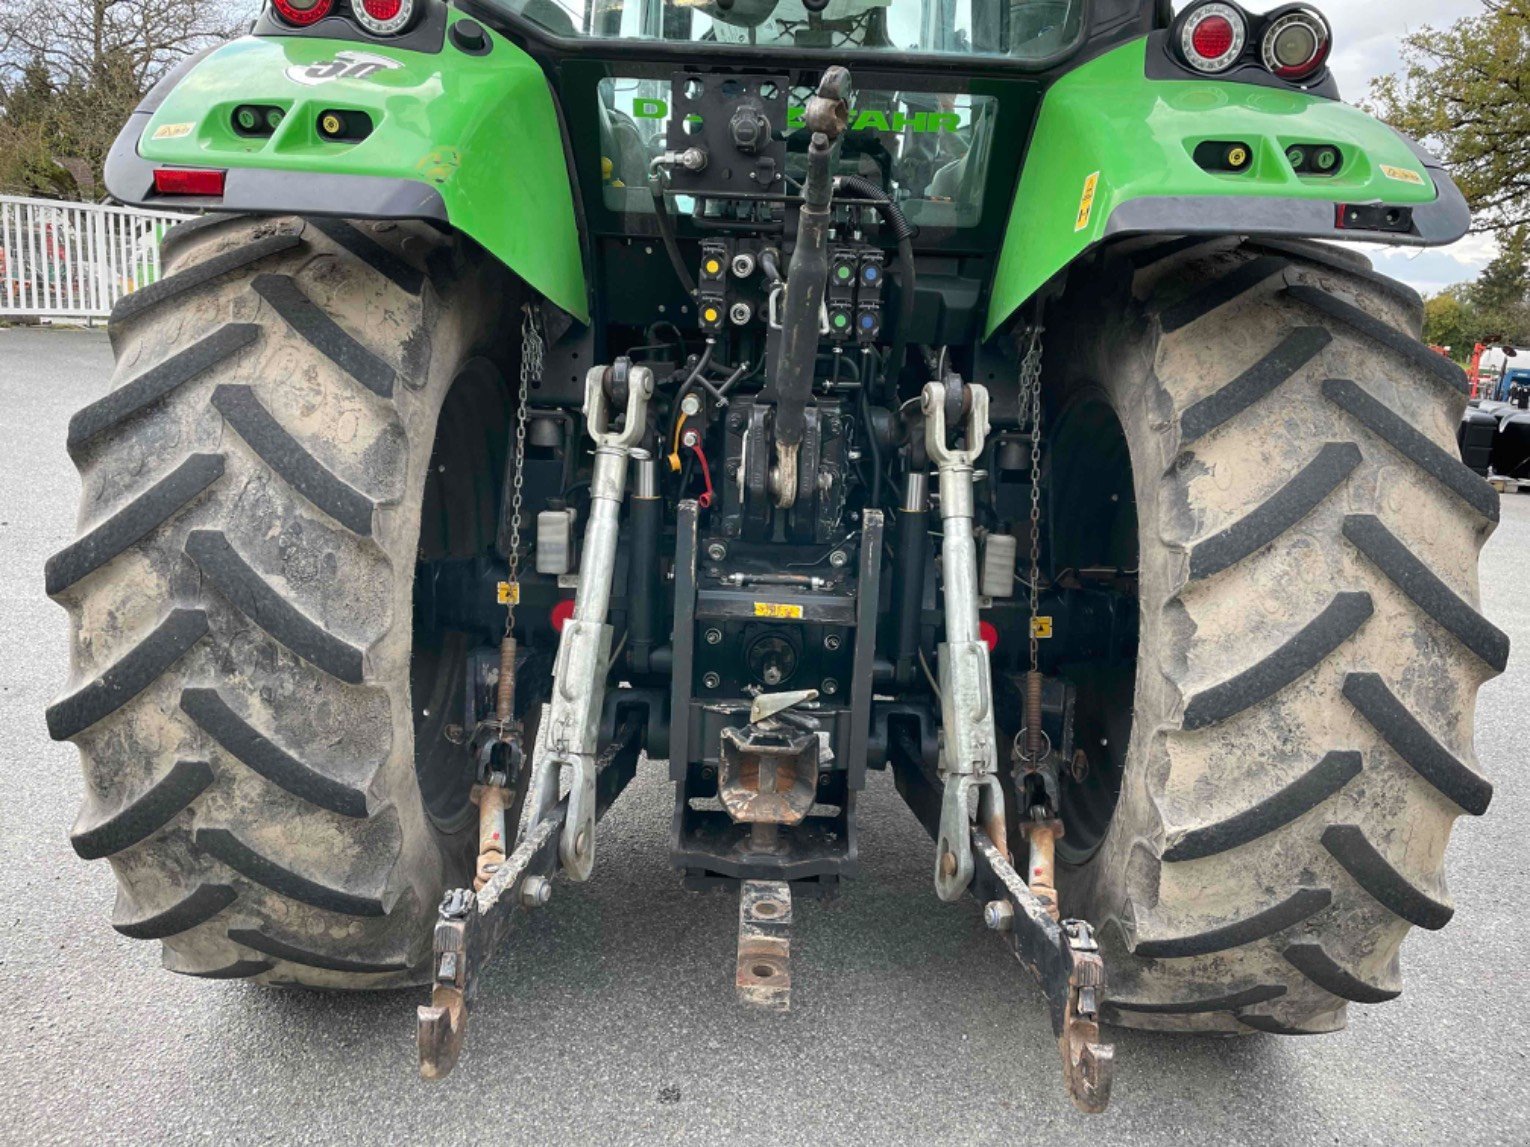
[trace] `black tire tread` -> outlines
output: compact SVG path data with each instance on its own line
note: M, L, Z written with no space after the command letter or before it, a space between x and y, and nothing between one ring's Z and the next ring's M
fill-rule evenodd
M424 273L417 269L376 241L349 221L332 217L314 217L308 224L322 233L333 242L363 261L407 294L417 296L421 293L425 279Z
M1345 481L1360 463L1361 455L1358 446L1350 442L1331 442L1325 444L1311 462L1286 484L1237 522L1196 544L1190 553L1190 576L1192 580L1206 578L1229 568L1273 542L1307 516Z
M1180 420L1181 446L1187 446L1228 422L1280 386L1313 360L1332 340L1332 334L1320 327L1301 327L1293 330L1273 349L1242 373L1213 393L1187 408Z
M1369 983L1346 970L1328 954L1321 944L1314 942L1303 942L1288 946L1283 953L1284 958L1306 977L1325 991L1342 999L1354 1002L1372 1004L1384 1002L1397 998L1401 994L1399 990L1383 988Z
M1224 820L1173 834L1163 857L1164 862L1182 862L1216 855L1272 833L1305 814L1342 789L1363 770L1362 754L1357 751L1330 751L1310 770L1271 796Z
M113 928L122 935L137 939L163 939L182 933L207 922L235 902L237 894L231 886L223 884L200 884L190 894L164 910L133 920L113 919Z
M1439 902L1417 887L1392 865L1369 840L1360 826L1351 824L1336 824L1326 828L1321 837L1324 847L1361 887L1382 906L1415 926L1431 930L1443 928L1455 912L1453 906Z
M250 386L224 384L214 389L212 401L225 420L266 465L319 509L359 536L371 537L375 502L334 475L285 430L261 403Z
M1305 920L1328 907L1333 896L1327 888L1300 888L1282 901L1258 913L1207 931L1179 936L1138 941L1134 949L1137 955L1152 959L1184 958L1215 953L1243 946L1276 934Z
M207 615L204 610L178 607L171 610L151 633L87 684L51 705L46 716L50 736L55 740L69 740L114 713L155 682L194 645L209 632Z
M329 776L301 762L244 721L214 688L187 688L181 693L180 708L208 735L237 760L282 789L313 805L347 817L364 818L369 814L366 792Z
M331 887L303 876L279 862L261 854L224 828L199 828L195 834L197 846L243 877L285 897L326 911L361 917L379 917L386 914L386 908L381 898Z
M1470 815L1482 815L1489 805L1493 790L1491 783L1460 760L1431 734L1391 691L1378 673L1356 673L1347 674L1343 688L1344 696L1376 730L1397 755L1439 793Z
M143 841L165 826L185 809L213 783L214 775L208 762L197 760L179 760L166 775L145 791L108 815L72 832L69 840L77 855L86 860L99 859L118 853Z
M224 473L224 457L219 454L193 454L162 479L105 521L48 559L45 568L45 588L49 595L59 594L108 563L144 538L188 506Z
M1316 668L1341 645L1356 633L1372 615L1374 607L1370 595L1362 591L1344 591L1336 594L1325 609L1279 647L1255 664L1230 678L1191 697L1185 706L1183 727L1188 730L1202 728L1222 722L1269 698Z
M289 650L341 681L356 685L363 681L363 651L338 638L286 600L245 561L221 531L199 528L188 533L184 552L197 563L208 581L233 605Z
M1188 297L1169 306L1160 314L1160 324L1166 334L1173 333L1186 327L1239 298L1288 268L1291 262L1280 256L1263 256L1240 263L1231 271L1204 284Z
M1500 673L1506 668L1509 645L1507 636L1452 590L1401 542L1374 514L1347 515L1342 528L1344 535L1358 549L1424 613L1459 641L1493 670Z
M251 344L260 336L261 327L250 323L226 323L92 403L77 411L70 420L66 444L73 451L145 410L171 393Z
M236 928L229 931L229 938L236 943L283 962L331 971L374 975L408 971L408 963L402 959L388 962L362 961L316 952L274 937L257 929Z
M1454 393L1465 394L1468 388L1464 372L1452 361L1433 351L1416 339L1354 305L1319 287L1303 284L1294 284L1284 288L1290 297L1338 322L1348 325L1363 337L1383 347L1420 373L1428 376Z
M1496 523L1500 516L1499 496L1486 481L1463 464L1457 454L1447 452L1354 382L1346 379L1327 379L1322 386L1325 397L1354 417L1384 440L1401 456L1418 466L1489 522Z
M292 276L277 274L262 274L253 279L252 287L281 317L291 329L337 366L378 397L387 398L392 396L396 374L393 368L347 333L308 297Z
M258 239L170 274L156 281L120 297L109 318L109 326L116 327L142 316L153 309L222 277L299 246L301 239L295 234L277 234Z

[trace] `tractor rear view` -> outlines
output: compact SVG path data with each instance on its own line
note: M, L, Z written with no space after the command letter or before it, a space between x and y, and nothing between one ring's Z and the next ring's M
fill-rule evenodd
M859 793L883 770L929 832L933 895L974 904L1043 988L1072 1101L1093 1112L1108 1102L1114 1057L1100 1022L1170 1031L1320 1033L1344 1026L1346 1004L1396 997L1403 936L1451 918L1442 857L1455 818L1485 811L1491 792L1471 753L1476 688L1505 666L1507 639L1477 611L1477 553L1498 519L1497 495L1455 457L1464 376L1420 342L1420 299L1329 239L1442 245L1467 229L1463 199L1428 153L1336 98L1327 21L1301 3L1254 16L1232 4L1030 0L968 6L925 0L275 0L248 36L176 70L135 111L106 168L122 201L207 210L164 241L165 278L125 298L112 319L116 388L74 416L68 443L85 485L77 540L48 562L47 589L72 617L71 680L48 714L51 733L80 747L88 794L71 839L82 857L109 858L120 883L113 927L162 944L167 968L187 975L328 988L430 987L417 1021L421 1072L438 1078L459 1062L480 972L528 913L599 875L597 826L644 762L675 790L668 854L687 887L739 896L737 995L758 1007L790 1007L793 903L855 889Z

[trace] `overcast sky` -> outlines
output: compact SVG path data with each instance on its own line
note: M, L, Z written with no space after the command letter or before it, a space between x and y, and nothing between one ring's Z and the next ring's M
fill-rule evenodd
M1346 101L1357 102L1366 97L1372 78L1399 70L1398 45L1403 36L1424 26L1445 28L1462 16L1483 11L1479 0L1313 0L1314 5L1327 16L1333 26L1335 49L1331 65ZM1394 248L1377 248L1368 252L1380 269L1425 293L1433 293L1453 283L1470 280L1493 255L1492 241L1485 237L1472 236L1453 246L1422 251ZM1247 2L1250 10L1267 11L1276 4Z

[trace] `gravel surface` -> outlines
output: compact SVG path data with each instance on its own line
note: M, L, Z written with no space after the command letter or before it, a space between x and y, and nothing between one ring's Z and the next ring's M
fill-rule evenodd
M1508 672L1481 693L1477 756L1499 787L1487 817L1460 820L1449 858L1456 918L1443 933L1413 933L1403 951L1407 991L1386 1006L1350 1005L1350 1029L1324 1038L1191 1039L1118 1031L1115 1100L1103 1118L1076 1115L1062 1093L1057 1055L1037 988L983 929L974 905L940 905L929 888L930 844L883 774L873 774L860 814L864 876L832 904L800 903L793 945L794 1011L787 1016L751 1014L731 998L736 900L683 892L665 857L671 794L658 768L649 765L600 830L599 868L587 886L563 884L487 974L461 1066L445 1084L426 1085L414 1075L414 1010L423 993L356 995L288 992L169 976L160 969L156 944L127 940L109 928L114 882L108 864L79 861L65 839L83 791L74 748L48 741L42 711L66 680L65 615L42 594L42 562L71 538L78 484L63 447L68 415L107 389L111 353L101 331L0 330L0 719L6 797L0 819L0 1142L644 1142L1019 1142L1092 1136L1109 1143L1523 1143L1530 1139L1525 946L1530 795L1520 782L1530 658L1530 496L1508 498L1481 575L1488 614L1516 640Z

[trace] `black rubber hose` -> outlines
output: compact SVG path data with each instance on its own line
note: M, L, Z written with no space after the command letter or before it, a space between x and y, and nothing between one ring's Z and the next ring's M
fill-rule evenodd
M655 217L663 244L679 280L689 296L695 298L697 286L686 265L678 245L664 195L663 178L657 171L650 176L649 185L654 204Z
M634 672L648 672L651 654L661 633L658 613L659 591L659 548L663 519L663 503L660 497L634 493L629 514L629 526L631 533L631 558L630 603L628 613L628 630L631 640L631 661Z
M886 191L863 177L855 175L842 175L837 178L837 187L855 196L873 201L879 213L887 223L897 243L897 255L900 272L900 303L891 355L884 377L890 376L895 393L904 366L909 330L913 322L915 299L915 271L911 240L915 232L898 205Z
M867 386L863 384L859 391L860 412L864 427L866 443L871 456L873 474L870 491L870 506L877 509L881 508L882 465L880 448L877 442L876 430L871 419L870 406L867 396Z

